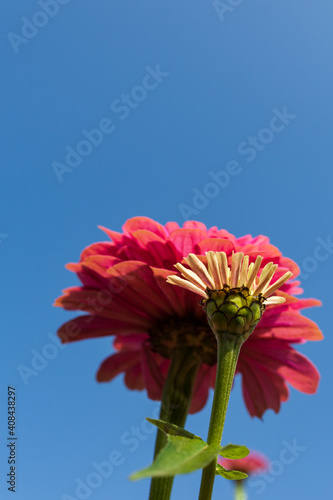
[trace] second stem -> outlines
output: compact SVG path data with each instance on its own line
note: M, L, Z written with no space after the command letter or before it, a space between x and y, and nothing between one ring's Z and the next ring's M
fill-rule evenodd
M193 390L197 374L201 361L195 354L191 347L174 350L163 392L160 414L160 419L177 425L182 428L185 423L192 399ZM151 484L149 500L169 500L174 477L158 477L152 479ZM166 434L158 429L156 439L154 459L166 443Z

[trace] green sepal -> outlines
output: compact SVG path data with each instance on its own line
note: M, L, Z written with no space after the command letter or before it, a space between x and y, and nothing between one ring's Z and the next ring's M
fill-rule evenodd
M167 434L167 443L164 448L160 451L152 465L133 474L130 478L132 480L137 480L149 477L166 477L189 473L201 468L205 467L215 459L220 450L220 445L215 444L209 445L195 436L190 438L181 436Z
M197 439L201 439L200 437L174 424L166 422L162 420L153 419L149 418L146 418L147 421L156 426L162 431L168 435L179 436L185 437L191 439L195 438Z
M219 454L225 458L234 460L236 459L240 459L244 458L249 455L250 451L246 446L242 445L240 445L228 444L228 445L221 447Z
M249 476L245 473L240 471L234 470L227 470L219 464L217 464L216 467L216 475L219 475L229 480L242 480L247 478Z

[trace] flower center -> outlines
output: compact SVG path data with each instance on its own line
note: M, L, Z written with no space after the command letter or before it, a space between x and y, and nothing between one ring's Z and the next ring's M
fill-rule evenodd
M171 358L173 350L181 348L190 347L193 349L193 355L197 355L204 363L212 366L216 363L217 351L217 343L214 335L208 325L206 326L184 321L176 321L172 319L167 322L153 329L149 333L152 350L160 354L166 358Z

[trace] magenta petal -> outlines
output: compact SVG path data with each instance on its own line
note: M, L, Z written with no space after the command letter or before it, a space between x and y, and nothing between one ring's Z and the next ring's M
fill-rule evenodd
M270 372L267 372L260 364L255 362L251 359L240 363L237 369L242 375L242 386L245 403L251 416L257 416L261 418L264 412L268 409L272 409L277 413L280 408L280 402L288 400L289 390L282 377Z
M120 297L120 294L116 295L112 295L112 293L101 290L91 289L78 288L67 290L65 295L56 300L55 305L63 307L68 310L80 310L88 312L94 316L98 316L106 318L122 320L133 325L149 327L152 324L148 314L144 314L141 310L136 310L131 303L126 304L125 300Z
M115 255L117 251L117 249L113 243L107 242L102 242L100 243L95 243L85 248L81 254L80 259L81 262L85 260L87 258L91 256L98 255Z
M146 388L147 388L148 396L153 400L160 400L161 398L165 381L165 377L161 371L157 360L163 361L160 356L152 352L147 343L142 344L142 370Z
M183 228L188 229L198 229L202 231L207 232L207 227L203 223L195 221L187 221L183 223Z
M119 263L119 259L116 257L108 255L91 255L82 262L78 264L69 264L65 267L70 270L76 272L83 285L87 287L100 289L107 288L107 284L109 279L109 275L107 273L107 269L118 263Z
M295 262L290 259L285 257L281 257L280 260L279 264L286 269L292 272L293 274L293 279L294 279L299 275L300 271L299 267L298 266Z
M317 390L320 378L319 372L313 364L304 356L288 346L288 348L284 350L276 350L270 358L280 364L275 371L280 375L296 389L304 393L310 394L314 394Z
M149 258L149 263L157 267L165 267L165 263L167 263L171 269L174 263L182 259L182 255L179 253L171 242L167 242L159 236L147 230L139 230L133 233L133 236L136 240L135 244L128 248L128 252L130 259L130 251L137 247L138 247L147 252L147 262Z
M253 406L250 412L256 410L255 414L260 415L266 408L272 408L276 411L278 411L277 401L284 401L286 396L284 380L288 381L292 386L301 391L307 393L312 394L316 391L319 381L319 374L314 366L310 361L291 347L287 342L277 339L254 337L250 337L244 345L242 349L237 367L237 371L242 373L243 380L244 394L247 406L251 406L250 398ZM248 395L246 400L245 393Z
M124 304L126 303L137 310L139 310L144 314L151 317L151 324L154 323L154 319L160 319L167 315L173 315L172 307L163 301L154 277L152 269L148 266L139 262L129 261L115 265L109 272L110 278L113 278L113 283L116 288L123 282L121 293L113 295L115 303Z
M121 351L140 351L142 344L150 337L146 334L132 333L134 334L117 335L114 340L113 345L116 350Z
M224 230L220 230L215 226L210 228L209 228L207 232L207 237L210 238L218 238L225 239L231 241L235 246L236 241L237 241L234 235L223 229Z
M219 238L208 238L199 242L196 247L197 251L196 253L205 255L204 254L209 251L219 252L224 251L227 255L231 254L234 249L234 244L230 240Z
M185 314L201 319L205 325L205 319L202 314L202 310L195 295L187 293L184 289L170 285L166 280L169 275L176 274L166 270L152 268L155 281L159 289L159 294L165 305L165 307L168 305L175 318L182 318Z
M111 381L115 377L124 371L126 372L127 370L137 364L140 358L140 353L133 351L127 351L114 354L103 361L99 368L97 375L97 381L102 382L106 382Z
M169 238L175 246L182 256L186 257L190 253L194 253L196 245L201 241L206 238L206 233L199 229L180 229L171 233Z
M174 222L169 222L165 224L165 228L167 232L169 235L174 231L178 229L180 229L178 223Z
M151 219L147 217L134 217L128 220L127 220L123 227L124 234L128 235L132 235L135 231L140 230L147 230L163 238L167 237L165 229L162 225Z
M193 396L189 412L191 414L195 413L201 410L205 405L208 399L210 383L211 373L212 368L207 365L201 365L198 373L193 392Z
M99 230L100 229L107 234L109 238L113 241L115 247L118 245L123 243L124 238L125 238L123 234L109 229L102 226L98 226Z
M57 333L63 343L66 343L81 340L121 334L128 334L141 332L141 339L146 331L146 327L138 324L133 324L133 319L129 318L128 321L105 318L100 316L88 315L83 315L65 323L61 326Z
M145 383L142 371L141 363L138 361L137 363L127 369L124 380L127 387L132 390L143 390L145 387Z
M296 341L301 338L303 340L321 340L323 336L317 325L311 320L303 316L296 311L287 311L282 314L274 316L271 316L265 320L265 314L263 320L259 324L255 331L255 335L259 335L262 337L289 339L291 342Z

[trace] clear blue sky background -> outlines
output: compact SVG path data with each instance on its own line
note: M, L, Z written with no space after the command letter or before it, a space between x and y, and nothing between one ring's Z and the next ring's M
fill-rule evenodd
M326 498L331 490L331 450L324 443L330 439L332 400L331 282L332 278L332 249L320 251L328 257L318 261L315 252L318 242L332 239L332 4L329 0L264 2L243 0L220 16L211 1L64 1L47 16L35 0L19 0L2 5L1 28L1 191L0 256L2 297L0 498L14 498L6 488L4 475L8 472L6 441L6 406L7 384L17 388L17 500L62 500L75 497L76 477L83 481L95 470L93 464L103 462L116 449L123 455L122 463L88 496L91 500L148 498L149 480L131 483L128 474L151 461L154 439L148 428L131 444L123 444L121 436L142 425L145 417L155 415L158 404L147 399L147 394L127 391L121 377L110 384L96 384L95 375L98 365L110 352L110 338L92 340L60 348L56 340L49 339L63 322L76 315L51 306L63 288L77 284L77 278L63 267L68 262L77 261L84 246L105 239L97 224L118 230L129 216L146 215L163 223L184 220L184 204L197 211L188 217L226 229L238 236L263 234L303 268L304 296L322 299L325 306L305 312L322 328L327 340L302 346L300 350L312 359L321 371L322 379L317 396L308 396L291 389L291 396L278 415L269 410L262 421L251 419L245 409L237 379L229 407L224 442L239 442L261 451L276 462L274 471L264 481L264 492L254 483L248 487L250 499ZM82 131L95 129L105 117L112 121L113 132L105 133L101 143L90 148L77 166L57 177L52 162L65 163L67 145L75 149L84 138ZM31 367L33 355L54 342L54 358L24 385L17 366ZM176 480L173 499L196 498L200 477L200 472ZM231 160L238 162L237 174L216 192L209 191L210 172L224 171ZM204 410L188 419L187 428L205 438L212 400ZM146 96L135 87L142 84L148 65L152 70L158 65L164 74ZM281 465L280 454L294 440L303 448L292 463ZM217 482L213 498L231 498L232 485L223 479ZM118 98L133 91L140 101L135 108L119 109ZM216 195L199 203L192 199L198 191ZM252 152L247 149L250 135L261 138ZM283 108L291 118L270 122ZM22 17L40 26L37 30ZM266 131L271 124L280 130Z

